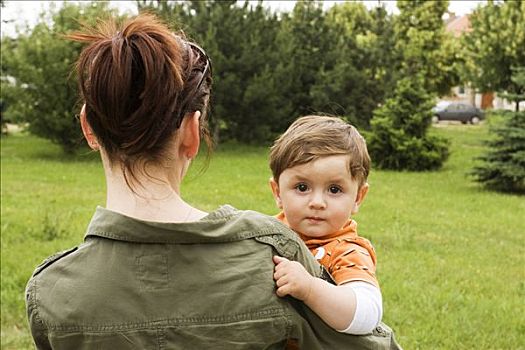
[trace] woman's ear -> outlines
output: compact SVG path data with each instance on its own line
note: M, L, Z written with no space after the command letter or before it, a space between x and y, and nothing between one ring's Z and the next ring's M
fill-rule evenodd
M275 181L273 177L271 178L270 178L269 182L274 198L279 209L283 209L282 202L280 195L279 186L277 182Z
M197 154L199 150L200 142L200 121L201 111L196 111L191 114L186 115L183 119L179 131L181 150L182 155L189 159L193 159Z
M87 142L90 148L95 151L99 150L100 147L91 127L88 122L87 120L86 111L86 105L84 104L81 109L80 116L80 120L82 131Z
M365 183L359 188L352 210L352 214L354 214L358 212L360 206L364 200L368 192L369 188L369 184Z

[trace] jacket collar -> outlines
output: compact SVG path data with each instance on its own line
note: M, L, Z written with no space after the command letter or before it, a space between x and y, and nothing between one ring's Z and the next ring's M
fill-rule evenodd
M252 211L240 211L228 205L225 205L210 213L199 221L178 223L164 223L139 220L98 206L88 227L85 239L91 236L96 236L121 241L141 243L171 243L182 244L231 242L266 235L279 233L283 230L281 224L277 220L260 219L265 215Z

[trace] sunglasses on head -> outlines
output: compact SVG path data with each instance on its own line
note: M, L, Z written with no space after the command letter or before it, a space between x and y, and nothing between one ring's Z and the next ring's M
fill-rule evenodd
M199 60L205 60L205 63L204 68L202 71L202 75L197 85L196 91L198 91L203 83L209 71L210 75L211 75L212 71L211 62L208 56L202 48L196 44L191 42L187 42L191 49L199 55Z
M202 70L202 74L195 90L195 92L198 92L209 73L211 77L212 71L211 62L208 56L202 48L196 44L188 41L185 41L193 51L193 52L199 56L198 61L204 61L204 67ZM180 117L177 122L176 128L178 129L182 123L183 117Z

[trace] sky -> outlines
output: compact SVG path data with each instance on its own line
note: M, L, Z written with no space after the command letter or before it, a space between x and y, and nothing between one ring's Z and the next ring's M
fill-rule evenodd
M44 10L52 6L61 6L62 1L23 1L7 0L5 2L6 6L0 10L1 24L1 35L14 36L16 33L16 26L22 26L26 23L33 27L37 23L39 14ZM479 5L486 2L485 0L463 0L459 1L450 1L449 10L460 16L470 13ZM132 0L127 1L121 0L119 1L110 1L110 7L118 8L120 12L136 13L136 3ZM277 11L292 11L295 1L287 0L289 1L266 1L262 3ZM396 1L386 1L381 1L389 12L397 13ZM363 1L368 8L376 7L379 1L374 0L372 1ZM324 7L327 8L344 1L324 1Z

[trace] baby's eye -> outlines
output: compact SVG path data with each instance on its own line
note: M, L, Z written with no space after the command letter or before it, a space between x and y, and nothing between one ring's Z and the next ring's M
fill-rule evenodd
M307 191L308 190L308 186L307 185L303 183L300 183L295 186L295 187L298 191L303 192Z
M342 189L338 186L333 185L329 187L329 192L333 194L338 194L336 193L342 192Z

